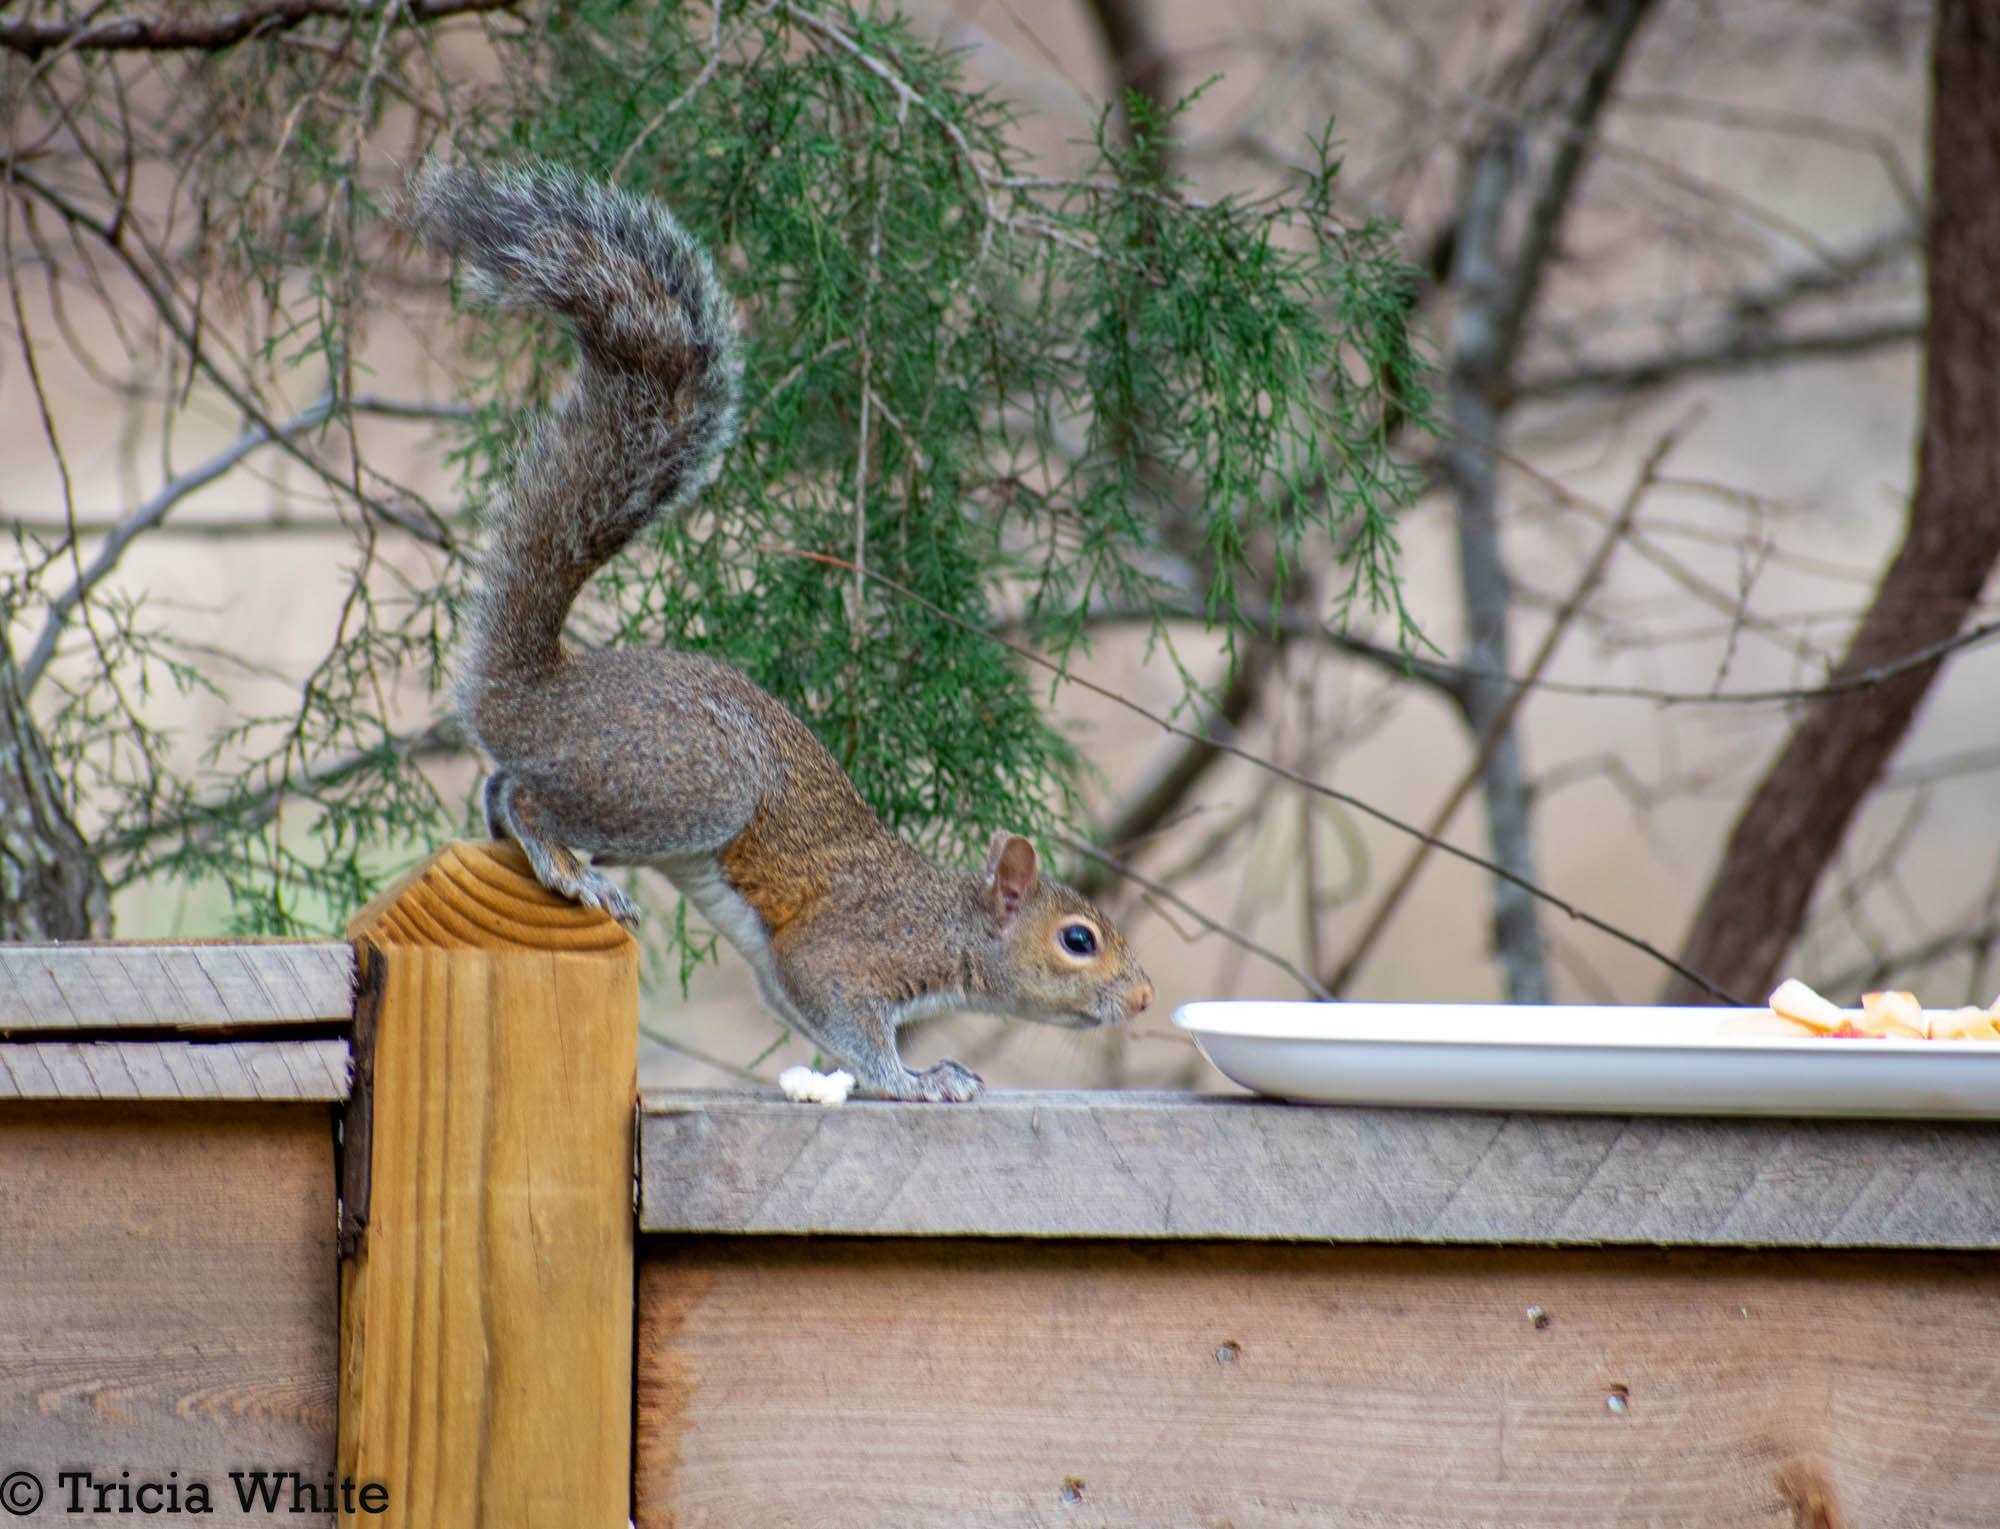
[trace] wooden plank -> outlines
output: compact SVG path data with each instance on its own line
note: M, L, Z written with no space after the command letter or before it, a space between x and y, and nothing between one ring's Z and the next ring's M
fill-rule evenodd
M552 896L534 882L517 850L463 844L449 849L354 920L372 985L382 963L373 1050L368 1211L355 1257L343 1265L340 1462L344 1474L397 1487L382 1529L563 1525L565 1529L626 1529L630 1508L634 1238L631 1200L637 1027L637 945L608 917Z
M832 1241L756 1238L649 1243L641 1283L637 1521L641 1529L807 1524L826 1529L892 1524L1340 1529L1588 1529L1694 1526L1740 1529L1991 1529L2000 1500L2000 1262L1965 1255L1744 1253L1638 1250L1297 1248L1266 1245Z
M0 1042L0 1102L20 1100L121 1100L329 1102L345 1099L349 1085L349 1048L346 1040L199 1042L176 1041Z
M345 1021L351 1012L355 953L347 942L258 942L254 943L0 945L0 1034L117 1028L226 1029Z
M214 1515L169 1518L170 1523L267 1524L273 1517L240 1512L230 1470L298 1471L318 1483L333 1464L337 1314L331 1122L325 1107L26 1105L0 1108L0 1471L31 1470L44 1485L43 1508L25 1523L138 1523L138 1516L70 1512L60 1470L86 1470L107 1481L206 1483ZM286 1515L285 1523L326 1525L327 1515Z
M972 1105L941 1107L863 1101L827 1109L762 1094L676 1092L647 1095L641 1121L642 1229L651 1232L745 1232L936 1236L1220 1238L1457 1243L2000 1247L2000 1126L1978 1124L1516 1115L1299 1106L1251 1099L1159 1094L999 1093Z

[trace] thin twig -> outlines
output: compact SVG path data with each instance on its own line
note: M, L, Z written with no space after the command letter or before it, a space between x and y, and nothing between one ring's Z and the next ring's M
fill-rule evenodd
M354 490L326 469L324 465L281 434L278 427L252 397L211 360L202 346L201 338L176 310L173 298L126 244L122 220L105 224L20 167L16 159L0 156L11 184L23 186L73 226L88 231L114 255L143 290L164 325L187 352L193 369L198 369L246 419L270 431L273 442L328 486L345 495ZM434 515L428 524L410 517L374 496L358 496L358 502L371 514L442 550L452 550L454 543L446 527Z
M1061 683L1072 684L1135 714L1171 735L1206 744L1314 793L1347 806L1399 832L1432 842L1438 851L1516 885L1532 897L1650 957L1730 1006L1746 1007L1741 1000L1714 985L1655 946L1473 852L1426 834L1422 829L1354 795L1318 781L1236 745L1181 726L1143 706L1126 695L1074 673L1065 666L943 609L908 587L872 570L867 577L946 623L992 641L1027 662L1052 672ZM753 549L760 553L799 558L851 573L853 565L838 556L767 542Z
M669 1050L744 1081L771 1087L774 1081L748 1068L728 1061L673 1037L653 1026L642 1023L639 1028L642 1035Z
M646 123L622 152L611 173L611 180L620 180L632 158L666 120L709 83L720 69L725 45L722 35L723 0L713 0L708 58L693 80ZM738 37L751 20L759 19L773 8L767 3L747 15L732 34L731 41Z
M290 29L316 17L355 22L375 11L385 15L401 12L413 24L425 24L460 14L513 9L519 0L272 0L231 14L209 18L123 17L109 21L0 21L0 48L34 58L59 48L68 51L213 51L228 48L251 38Z
M337 404L330 394L274 429L258 425L203 463L173 479L124 519L108 536L89 565L81 569L72 585L51 601L40 634L19 672L23 695L31 692L51 659L72 613L114 569L133 540L159 524L181 500L222 476L260 446L313 429L329 417Z
M1581 607L1600 582L1615 551L1631 527L1640 505L1656 480L1658 466L1677 441L1680 426L1662 435L1643 461L1639 475L1564 604L1552 620L1530 664L1524 684L1509 693L1485 729L1475 756L1431 817L1425 842L1418 843L1326 984L1336 995L1344 990L1373 951L1426 862L1432 846L1486 770L1501 739L1506 736L1524 700L1550 662Z
M1317 980L1274 951L1202 912L1162 883L1146 877L1128 863L1071 834L1059 832L1054 836L1070 850L1109 865L1118 875L1133 882L1154 896L1160 898L1238 948L1263 960L1287 974L1312 996L1323 1001L1334 997Z
M1729 334L1720 340L1669 348L1628 361L1589 363L1528 376L1511 389L1514 401L1545 401L1584 394L1631 394L1701 376L1723 374L1802 361L1863 356L1882 349L1918 343L1924 334L1921 314L1793 335L1753 332Z
M231 793L165 818L160 818L106 840L101 847L108 853L133 854L155 841L181 832L193 833L227 823L232 830L257 828L278 815L286 793L308 796L338 784L380 760L386 751L403 764L464 753L469 744L456 718L444 718L413 734L385 736L380 745L343 755L288 782L282 782L248 794ZM127 867L120 880L128 882L152 870L152 866Z
M1977 624L1951 637L1885 660L1879 665L1814 686L1736 691L1678 691L1656 687L1531 678L1410 653L1344 633L1307 614L1287 609L1266 610L1246 600L1240 602L1242 629L1253 634L1322 643L1336 651L1364 660L1393 678L1421 682L1450 696L1465 681L1491 681L1510 688L1578 697L1646 702L1664 709L1710 706L1781 705L1809 704L1875 686L1962 649L1976 647L2000 637L2000 619ZM1094 626L1152 622L1156 619L1214 625L1214 617L1197 605L1169 605L1153 611L1123 605L1094 608L1086 619Z

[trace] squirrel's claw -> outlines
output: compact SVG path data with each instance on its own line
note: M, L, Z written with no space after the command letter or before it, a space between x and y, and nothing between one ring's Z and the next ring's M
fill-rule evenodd
M984 1084L979 1076L955 1061L943 1060L927 1070L911 1075L915 1087L911 1097L927 1102L967 1102L977 1098L984 1090Z
M627 927L635 927L640 919L640 908L629 895L598 872L586 871L578 880L570 895L584 905L600 909Z

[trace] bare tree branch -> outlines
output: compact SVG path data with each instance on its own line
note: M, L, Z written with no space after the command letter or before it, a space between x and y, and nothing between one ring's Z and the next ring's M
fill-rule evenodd
M2000 240L2000 62L2000 18L1982 0L1941 0L1933 42L1931 193L1928 235L1928 316L1919 466L1903 539L1834 677L1837 685L1881 667L1887 659L1955 642L2000 558L2000 434L1994 427L1992 361L2000 352L2000 277L1990 257ZM1809 711L1737 818L1684 948L1684 962L1716 972L1723 985L1761 992L1774 983L1818 885L1859 809L1903 739L1940 668L1935 659ZM1683 980L1669 986L1669 1002L1697 997Z
M1555 680L1475 668L1373 643L1329 626L1303 612L1289 609L1268 611L1246 600L1242 605L1245 631L1258 635L1274 633L1290 641L1313 642L1364 661L1390 677L1422 684L1455 700L1467 684L1484 680L1504 687L1580 697L1644 702L1665 708L1810 704L1872 688L1960 651L2000 639L2000 619L1979 623L1947 637L1816 685L1736 691L1706 690L1683 691L1644 686ZM1210 626L1213 620L1197 607L1167 607L1157 611L1105 606L1089 613L1092 626L1149 622L1157 618Z
M1621 0L1601 7L1570 7L1520 67L1521 73L1556 72L1542 98L1562 118L1550 164L1526 200L1525 225L1511 257L1502 250L1506 217L1517 196L1523 150L1517 121L1493 125L1469 157L1456 217L1451 282L1455 299L1448 381L1452 435L1444 456L1457 512L1459 564L1466 615L1468 668L1507 672L1509 584L1499 534L1497 444L1502 436L1507 381L1602 112L1651 0ZM1502 686L1474 680L1465 696L1468 721L1476 736L1491 738L1483 781L1493 858L1512 874L1494 887L1494 943L1513 1003L1547 1003L1549 986L1537 912L1522 886L1534 879L1531 807L1518 740L1505 723L1507 704Z
M1432 836L1442 834L1474 785L1485 777L1500 742L1507 737L1519 708L1552 659L1577 614L1600 583L1617 548L1630 529L1644 499L1656 481L1658 468L1676 441L1678 430L1663 435L1648 455L1613 524L1607 529L1571 593L1546 630L1522 684L1509 690L1481 737L1477 754L1434 813L1426 831ZM1419 843L1352 943L1350 950L1325 984L1336 994L1343 992L1370 955L1429 857L1432 840Z
M109 839L101 848L108 853L133 857L159 841L179 835L203 833L224 822L261 826L279 813L288 797L309 797L335 786L388 757L403 764L455 756L464 752L469 743L455 718L445 717L412 734L386 736L377 747L350 753L300 773L290 780L253 792L229 792L188 810L153 819L141 827ZM147 873L150 867L136 862L121 869L119 881L130 881Z
M1820 980L1821 989L1840 1002L1846 995L1876 989L1904 971L1920 971L1958 955L1975 952L2000 940L2000 923L1986 923L1970 928L1945 931L1906 949L1881 954L1866 962Z
M341 535L352 537L354 526L336 515L299 516L292 514L287 506L275 505L252 516L175 516L151 528L148 534L155 539L242 542L252 539ZM126 523L123 518L80 517L72 523L57 519L0 518L0 533L17 532L64 544L71 536L79 539L112 535Z
M7 639L10 611L0 602L0 941L102 938L111 932L108 889L93 848L83 837L69 813L63 788L41 735L27 709Z
M1513 685L1519 681L1371 641L1326 623L1308 611L1290 605L1274 607L1250 597L1238 597L1239 630L1251 638L1314 643L1362 661L1397 680L1413 682L1435 690L1460 707L1466 680L1477 678L1500 678ZM1146 607L1107 604L1090 608L1085 619L1091 626L1150 625L1156 621L1184 622L1212 630L1218 618L1201 605L1185 603ZM1539 688L1562 688L1544 680ZM1108 844L1123 842L1106 837Z
M1745 131L1796 137L1817 144L1838 144L1875 160L1913 220L1921 217L1922 197L1891 134L1865 130L1820 114L1789 112L1665 93L1625 94L1618 105L1621 117L1633 114L1661 115Z
M135 255L126 240L127 222L121 217L105 223L23 169L16 157L0 157L0 183L23 186L75 228L88 232L111 252L145 293L163 323L187 353L191 369L206 377L247 419L269 432L270 440L331 488L352 497L372 514L431 545L448 550L453 543L447 529L433 518L429 523L410 516L328 472L322 464L287 438L254 399L209 358L195 325L179 313L173 297Z
M124 17L107 22L0 20L0 48L35 59L56 49L68 51L213 51L227 48L252 38L282 32L318 17L359 23L377 15L399 13L414 23L429 23L455 15L512 9L520 0L271 0L217 17Z
M1494 354L1506 365L1519 353L1524 328L1533 309L1587 158L1597 145L1596 129L1638 29L1651 10L1652 0L1624 0L1620 3L1577 6L1576 18L1592 22L1587 32L1573 43L1581 57L1581 78L1557 131L1551 162L1530 203L1521 242L1503 279L1503 295L1492 320L1495 326ZM1556 36L1547 55L1535 61L1536 69L1571 67Z
M1201 739L1178 741L1096 830L1099 840L1120 852L1148 836L1164 823L1223 754L1211 739L1234 739L1255 710L1276 652L1267 644L1258 643L1243 655L1215 707L1203 722ZM1115 884L1124 867L1110 856L1093 854L1090 864L1080 867L1073 879L1077 889L1088 897L1099 897Z
M1664 350L1629 361L1589 364L1531 375L1513 387L1510 397L1515 402L1538 402L1585 394L1632 394L1706 375L1720 375L1805 361L1857 357L1918 342L1923 334L1923 318L1912 316L1789 335L1764 330L1732 333L1718 340Z
M133 540L159 524L181 500L224 475L260 446L314 429L332 414L336 403L329 395L276 428L256 426L213 457L168 482L113 529L88 566L81 570L72 586L50 600L42 629L19 674L22 694L30 694L52 657L72 613L116 566Z

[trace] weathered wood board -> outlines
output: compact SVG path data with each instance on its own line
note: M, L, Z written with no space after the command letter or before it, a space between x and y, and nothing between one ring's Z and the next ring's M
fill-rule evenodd
M1250 1098L1128 1093L1002 1093L949 1109L860 1102L833 1108L788 1103L774 1094L681 1091L645 1095L641 1123L642 1231L661 1232L1267 1239L1401 1242L2000 1248L2000 1126L1983 1124L1485 1114L1459 1111L1315 1108Z
M1498 1529L1992 1529L2000 1511L2000 1261L1968 1255L1612 1250L1306 1248L1250 1244L1142 1244L703 1238L648 1242L641 1277L637 1491L639 1529L1118 1526L1122 1529Z
M331 1102L347 1098L350 1080L349 1044L343 1039L294 1041L187 1042L179 1041L0 1042L0 1100Z
M0 1108L0 1473L30 1470L42 1483L44 1506L25 1524L270 1523L272 1517L239 1512L230 1470L299 1470L320 1481L334 1459L337 1327L331 1115L324 1106L7 1105ZM69 1511L58 1472L83 1469L108 1480L206 1482L213 1498L213 1516L165 1518ZM326 1515L285 1515L284 1522L322 1526Z
M0 1034L128 1029L226 1030L345 1022L351 1015L355 968L353 947L345 942L266 942L259 943L0 945Z
M626 1529L630 1512L634 1276L632 1179L637 1031L637 944L613 919L545 891L514 846L455 844L354 918L350 928L382 984L364 1069L372 1078L368 1204L356 1255L343 1266L340 1461L344 1474L393 1486L389 1512L355 1522L404 1529Z

